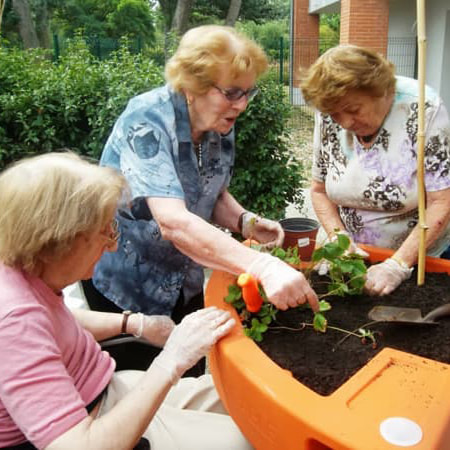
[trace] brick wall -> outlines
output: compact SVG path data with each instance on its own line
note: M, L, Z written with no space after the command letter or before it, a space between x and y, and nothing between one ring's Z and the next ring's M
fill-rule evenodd
M301 67L309 67L317 58L319 54L319 15L308 14L309 0L294 0L294 5L293 10L294 16L293 21L294 35L293 68L294 68L293 81L294 86L298 85L297 79L298 69Z
M369 47L385 55L387 51L389 15L389 0L341 0L341 22L340 41L343 45L347 43ZM415 7L415 3L412 7Z

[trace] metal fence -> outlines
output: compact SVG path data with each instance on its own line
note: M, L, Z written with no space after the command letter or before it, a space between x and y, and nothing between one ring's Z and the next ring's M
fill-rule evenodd
M109 38L94 36L83 36L83 38L91 52L94 56L101 60L109 58L112 52L118 50L124 41L119 39ZM67 50L67 45L70 39L61 37L55 34L53 37L53 55L55 61ZM129 50L133 53L141 53L143 46L142 39L138 37L134 39L128 39L127 43Z

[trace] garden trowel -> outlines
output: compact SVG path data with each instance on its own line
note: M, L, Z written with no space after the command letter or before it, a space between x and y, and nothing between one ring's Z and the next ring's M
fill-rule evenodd
M403 323L414 324L426 324L435 325L439 323L434 319L450 315L450 303L447 303L436 308L423 317L419 308L410 308L386 306L376 306L370 310L368 316L371 320L381 322Z

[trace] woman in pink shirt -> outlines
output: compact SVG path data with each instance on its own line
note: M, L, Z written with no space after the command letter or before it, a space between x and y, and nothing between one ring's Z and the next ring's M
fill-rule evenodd
M202 309L188 316L176 327L169 317L106 313L83 310L70 311L64 304L62 291L67 285L92 276L93 269L103 252L116 250L118 235L113 218L119 203L125 199L126 181L113 169L93 165L70 153L50 153L21 161L4 171L0 178L0 448L27 449L129 449L133 448L172 449L236 449L251 448L222 406L209 375L179 380L183 373L205 355L215 342L230 331L234 323L227 312L212 308ZM163 349L146 372L114 372L115 362L96 342L121 333L139 335Z

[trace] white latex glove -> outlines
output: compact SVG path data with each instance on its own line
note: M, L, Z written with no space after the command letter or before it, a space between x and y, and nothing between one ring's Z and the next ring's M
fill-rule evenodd
M146 339L153 345L157 347L162 348L165 344L175 325L173 321L169 316L161 315L152 315L150 316L144 316L143 321L144 319L143 325L142 336Z
M389 294L397 288L402 282L410 277L414 269L412 268L403 267L400 263L393 259L389 258L383 262L372 266L368 270L366 275L365 290L371 295L378 295L380 296Z
M349 247L344 254L345 255L355 254L362 257L363 259L367 259L370 255L365 251L358 246L351 238L347 231L340 231L336 234L344 234L350 239L350 243ZM319 263L315 265L313 269L317 271L319 275L326 275L329 271L330 267L330 263L326 260L319 261ZM333 242L337 240L337 235L334 235L328 242Z
M269 301L281 310L285 310L291 307L295 307L308 301L313 311L318 311L319 307L317 296L302 273L296 270L277 258L268 254L260 254L252 263L246 271L254 276L262 285Z
M251 212L244 212L242 219L242 236L247 239L251 238L257 240L264 247L268 249L275 247L281 247L284 240L284 232L281 226L278 222L268 219L263 218Z
M167 371L170 375L171 382L175 384L184 373L187 370L192 367L203 357L208 353L210 349L220 338L229 333L235 323L229 312L213 307L209 307L197 311L186 316L173 330L166 342L163 350L152 362Z

